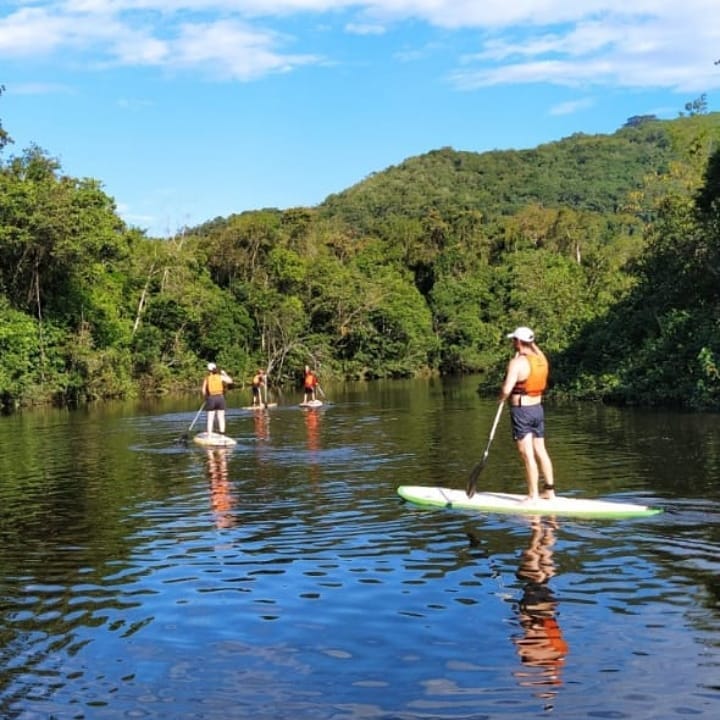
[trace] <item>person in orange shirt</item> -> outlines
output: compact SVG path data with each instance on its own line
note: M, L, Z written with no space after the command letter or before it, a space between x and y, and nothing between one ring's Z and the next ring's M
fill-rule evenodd
M303 402L306 403L316 400L316 391L319 381L317 376L306 364L304 374L304 398Z
M225 393L226 389L233 384L232 378L223 371L219 370L215 362L211 362L207 364L208 373L203 382L201 391L205 401L205 408L207 412L207 432L208 436L212 435L216 417L219 433L225 434L225 412L226 408Z
M524 464L527 484L528 500L540 499L539 480L541 469L544 479L542 497L548 499L554 498L554 474L552 462L545 446L545 430L542 400L547 384L549 364L545 355L535 342L534 332L529 327L519 327L506 336L513 341L515 354L508 364L504 381L500 393L500 401L509 400L513 438Z

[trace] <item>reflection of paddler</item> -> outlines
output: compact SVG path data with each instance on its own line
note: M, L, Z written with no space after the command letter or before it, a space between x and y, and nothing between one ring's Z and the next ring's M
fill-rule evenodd
M215 517L216 527L221 528L231 527L233 523L231 511L234 505L228 471L227 458L229 451L225 449L207 449L208 468L211 490L211 506Z
M320 418L320 414L317 410L311 409L304 412L307 435L307 444L309 449L313 451L319 450L320 446L319 438Z
M517 576L526 583L523 589L523 595L518 605L518 615L523 634L513 639L524 666L536 669L531 672L518 672L517 676L523 679L521 684L538 688L563 684L560 675L569 649L556 618L557 612L557 602L548 584L549 579L555 575L552 548L555 541L554 522L533 518L530 546L523 553ZM538 694L544 698L551 698L555 693L547 690Z
M258 440L268 440L270 435L269 430L269 412L263 409L262 411L257 411L253 413L253 420L255 435Z

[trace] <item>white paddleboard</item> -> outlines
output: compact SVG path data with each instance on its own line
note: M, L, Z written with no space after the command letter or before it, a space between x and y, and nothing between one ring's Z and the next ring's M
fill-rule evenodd
M461 490L426 486L399 486L396 492L406 500L420 505L492 512L537 515L552 515L597 518L619 518L649 516L661 513L661 509L644 505L600 500L563 497L557 496L553 500L540 499L536 501L530 501L523 495L495 492L479 492L468 498L465 490Z
M243 406L242 410L243 409L248 410L260 410L268 408L272 408L277 407L277 403L273 402L274 403L270 403L258 405Z
M300 403L300 407L319 407L323 405L323 401L315 399L317 400L311 400L306 402L302 402Z
M228 436L217 433L211 433L209 436L207 432L201 432L194 436L193 441L199 445L213 447L227 447L236 445L236 440Z

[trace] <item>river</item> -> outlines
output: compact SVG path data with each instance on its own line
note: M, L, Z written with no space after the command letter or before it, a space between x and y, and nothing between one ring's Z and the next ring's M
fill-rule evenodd
M400 484L464 486L470 469L483 455L496 405L477 395L475 378L377 382L325 387L327 403L319 410L299 409L300 394L276 398L279 405L264 411L247 411L248 392L229 392L228 431L239 443L230 451L209 451L182 441L198 410L198 398L107 404L72 411L40 410L0 418L0 660L0 716L5 720L104 720L108 719L399 720L511 718L717 718L720 714L720 419L717 415L583 405L547 406L548 441L559 494L639 502L663 508L658 516L614 521L526 517L417 507L400 500L395 491ZM504 413L479 488L523 493L523 474ZM205 428L202 416L189 435Z

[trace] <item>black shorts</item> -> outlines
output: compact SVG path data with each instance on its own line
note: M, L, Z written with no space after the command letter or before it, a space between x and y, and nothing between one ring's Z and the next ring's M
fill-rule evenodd
M530 434L538 438L544 438L544 410L542 404L528 406L511 406L510 409L512 432L513 439L517 441L522 439Z
M207 397L206 402L205 408L207 411L226 410L226 404L224 395L211 395Z
M257 386L253 385L252 388L252 393L253 397L259 398L260 396L260 386Z

